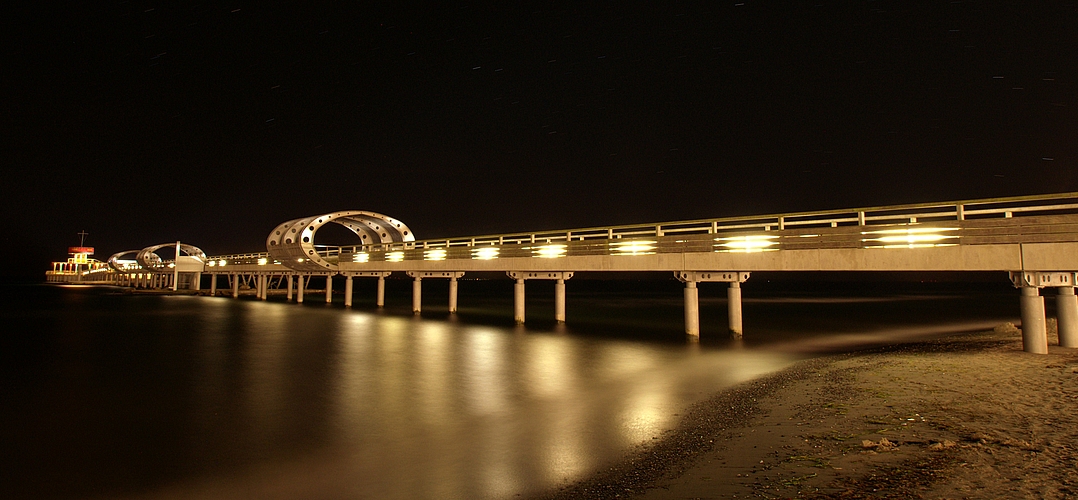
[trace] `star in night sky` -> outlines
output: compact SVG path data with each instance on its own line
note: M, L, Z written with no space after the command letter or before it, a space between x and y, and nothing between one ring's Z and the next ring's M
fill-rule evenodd
M3 213L23 231L5 241L5 257L30 253L43 263L60 257L78 230L87 229L103 254L182 238L214 253L260 250L267 232L282 221L311 214L350 209L377 211L402 219L422 238L618 224L1078 190L1078 71L1072 60L1078 49L1075 4L979 2L676 2L641 7L624 5L535 7L493 4L372 7L363 3L313 5L303 2L168 3L133 1L31 7L5 43L6 78L13 88L2 97L6 126Z

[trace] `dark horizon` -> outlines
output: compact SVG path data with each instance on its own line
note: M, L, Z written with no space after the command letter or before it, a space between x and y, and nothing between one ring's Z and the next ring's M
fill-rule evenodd
M1 98L9 134L2 209L12 227L0 258L27 266L3 271L11 277L39 276L87 231L98 256L180 239L214 254L260 250L268 232L283 220L341 210L370 210L407 222L419 239L1078 191L1078 71L1070 59L1078 50L1074 4L1035 5L968 2L925 6L896 2L789 5L753 2L692 2L648 8L556 8L539 10L461 5L419 9L246 3L168 6L143 1L29 7L4 48L14 89Z

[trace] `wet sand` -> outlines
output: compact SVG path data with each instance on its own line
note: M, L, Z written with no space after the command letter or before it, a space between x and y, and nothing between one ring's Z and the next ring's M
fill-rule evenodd
M1022 353L1020 334L1010 326L991 331L808 360L784 372L721 393L687 410L679 427L600 474L550 494L543 498L615 498L672 499L713 498L1066 498L1078 495L1078 349L1050 347L1048 356ZM1050 344L1056 340L1050 327Z

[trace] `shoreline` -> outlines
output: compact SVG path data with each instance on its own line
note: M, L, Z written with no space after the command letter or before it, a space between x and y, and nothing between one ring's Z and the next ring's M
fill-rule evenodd
M1078 494L1078 360L1078 350L1052 346L1046 356L1022 353L1020 334L1010 329L1002 329L808 359L784 371L718 393L686 410L679 426L592 476L538 496L542 499L591 499L640 498L650 500L697 498L1063 498Z

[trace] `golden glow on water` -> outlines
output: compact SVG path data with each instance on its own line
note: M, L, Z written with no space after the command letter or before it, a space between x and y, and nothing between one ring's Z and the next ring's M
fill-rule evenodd
M248 369L240 375L244 378L243 385L247 387L245 404L257 410L250 415L252 428L258 430L260 439L270 439L279 432L282 425L286 402L285 394L287 375L285 367L290 341L294 340L281 325L288 319L286 312L272 304L260 302L250 302L248 320L252 324L252 333L247 340L244 364Z
M206 332L219 337L201 349L222 352L206 359L199 370L201 402L217 406L198 418L199 425L220 425L219 408L227 408L240 430L239 446L257 447L294 439L312 439L304 453L287 454L208 485L202 477L179 489L206 488L206 497L263 496L304 486L297 494L323 497L432 498L524 498L586 476L677 425L685 406L741 379L775 369L779 363L749 351L731 355L688 349L684 346L589 338L552 332L474 325L439 320L297 306L271 301L240 301L248 328L240 343L228 337L223 326ZM213 325L223 325L237 302L214 301ZM232 400L233 383L240 389L240 397ZM241 356L227 354L239 345Z
M669 396L663 389L665 385L652 380L640 380L640 390L635 391L624 401L622 410L620 414L621 426L621 433L626 444L644 442L661 433L663 429L675 423L677 408Z
M575 383L575 375L572 371L571 359L565 342L555 337L540 337L530 344L527 353L524 375L533 394L540 398L556 397L561 395Z
M438 425L442 423L445 415L453 411L453 372L454 366L451 345L453 333L447 323L438 321L426 321L416 327L414 348L409 355L423 358L423 362L415 365L416 395L421 404L422 411L418 415L427 425Z
M862 241L866 248L922 248L958 245L958 234L947 234L959 230L959 228L914 227L905 229L894 229L862 232Z
M506 340L504 334L495 329L477 327L468 329L462 354L463 366L462 366L468 405L473 414L483 415L505 411L506 387L502 384L505 358L503 351Z
M779 250L773 247L778 246L778 236L770 235L748 235L744 236L716 238L716 252L750 253Z
M656 253L657 241L641 240L628 240L626 241L613 241L609 243L610 255L650 255Z
M938 325L842 335L809 332L735 350L704 342L636 340L626 334L592 335L586 324L572 323L561 330L487 325L407 314L406 286L389 295L390 312L377 312L371 303L360 302L355 309L311 304L300 306L272 296L268 301L178 297L158 300L105 294L89 302L63 300L56 307L81 314L58 316L77 342L47 342L61 368L49 376L84 390L94 403L66 387L29 381L34 392L4 403L32 417L19 426L54 422L45 427L19 427L27 436L52 435L56 440L25 439L20 453L38 462L71 449L87 456L78 468L107 474L115 470L145 470L151 477L145 489L130 495L140 498L466 498L470 499L529 498L600 471L679 425L688 407L736 384L786 368L805 353L919 339L939 331ZM130 454L93 454L104 434L139 452ZM990 329L994 323L956 325L952 332ZM111 348L114 356L96 361L81 355L88 351L104 354ZM48 293L70 294L82 289L49 288ZM768 311L782 310L783 299L767 303ZM103 376L81 377L88 365ZM581 293L576 302L583 311L590 300ZM110 304L118 314L106 317L102 303ZM137 379L148 369L155 375L151 381ZM839 311L860 310L859 300ZM801 296L789 300L801 311ZM628 319L648 318L645 311ZM985 304L979 295L969 303ZM225 457L223 469L213 465Z

